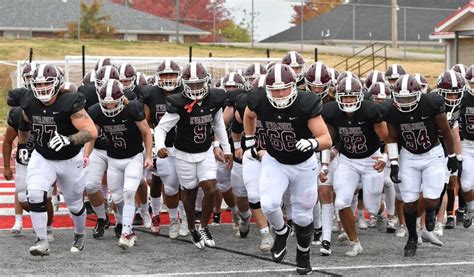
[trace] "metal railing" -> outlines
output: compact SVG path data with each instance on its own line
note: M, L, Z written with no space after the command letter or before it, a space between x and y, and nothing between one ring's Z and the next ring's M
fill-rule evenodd
M357 76L363 76L368 72L375 69L378 65L385 64L384 71L387 66L387 45L382 43L373 43L355 53L351 56L334 65L334 68L337 68L343 65L345 66L345 70L348 71L357 72ZM369 55L365 53L369 51ZM382 51L384 53L377 54Z

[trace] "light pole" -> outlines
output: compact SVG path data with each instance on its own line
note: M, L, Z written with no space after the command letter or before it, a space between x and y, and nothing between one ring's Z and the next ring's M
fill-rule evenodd
M216 17L215 19L216 15L216 6L217 2L216 1L218 0L211 0L210 3L212 4L213 12L213 43L216 43Z
M300 13L301 19L301 48L301 52L303 52L303 48L304 42L303 43L304 37L304 4L305 0L301 0L301 15Z
M252 0L251 5L251 37L252 35L251 40L251 48L254 48L254 0Z
M179 10L180 0L176 0L176 43L178 44L180 43L179 38L179 32L180 34L179 26L180 28L179 23Z

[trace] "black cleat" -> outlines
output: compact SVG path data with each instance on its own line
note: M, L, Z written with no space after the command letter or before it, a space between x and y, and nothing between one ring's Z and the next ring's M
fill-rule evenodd
M105 229L109 229L110 225L109 215L106 213L105 228Z
M123 225L121 223L117 223L119 224L116 224L114 229L116 238L120 239L122 232Z
M212 225L220 225L221 221L221 213L215 213L214 212L213 217ZM197 220L197 217L196 218Z
M464 213L463 220L463 225L465 228L469 228L472 224L472 212L469 210L468 210Z
M143 225L143 219L140 213L135 213L135 214L133 222L133 226L139 226Z
M91 214L95 214L95 212L90 201L88 201L84 202L84 204L86 209L87 215Z
M101 218L98 218L97 223L96 221L96 225L94 228L92 232L94 238L97 239L98 239L104 236L106 223L106 220Z
M329 241L325 240L324 239L321 243L320 254L322 256L327 256L331 255L331 245Z
M297 267L296 271L298 275L306 275L312 272L312 268L310 264L310 251L304 252L297 249L297 255L296 257Z
M197 211L196 209L195 214L195 222L196 224L200 224L202 215L202 211Z
M287 241L290 237L291 229L288 225L285 225L284 229L285 228L287 229L286 233L285 233L281 235L275 234L275 238L273 246L271 249L272 257L273 261L279 263L283 260L286 255L287 251Z
M315 245L319 245L321 244L322 228L316 228L318 229L314 229L313 235L313 239L312 244Z
M429 213L428 212L424 213L426 214L425 221L426 230L430 232L432 232L434 229L436 225L436 215L434 211L433 209L433 211Z
M407 257L414 257L416 253L417 247L418 238L416 237L412 237L410 238L409 238L406 245L404 249L404 256Z
M453 216L448 216L447 219L446 223L444 228L447 229L454 229L455 225L455 221Z
M455 213L456 215L456 225L461 225L463 224L464 210L460 209L458 209L458 211L457 209Z

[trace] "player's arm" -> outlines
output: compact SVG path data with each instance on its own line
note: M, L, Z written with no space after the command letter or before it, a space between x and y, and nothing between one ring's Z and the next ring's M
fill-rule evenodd
M93 150L95 144L96 138L95 138L93 139L92 139L84 145L84 152L83 154L84 158L89 158L89 157ZM97 131L98 133L100 129L100 127L98 125L94 124Z
M332 145L332 139L327 126L322 116L320 115L308 119L307 125L313 135L317 145L314 144L316 143L311 142L312 146L311 148L315 150L322 150L329 149ZM311 140L313 139L308 139Z
M448 153L448 155L455 155L454 142L453 134L451 129L447 120L446 114L444 113L438 113L435 118L436 124L439 129L440 130L443 137L443 140Z
M223 115L223 119L224 119L225 126L229 126L230 122L231 124L232 119L234 116L234 112L235 110L233 106L226 106L224 109Z
M383 122L374 123L373 127L375 132L380 139L386 143L387 143L388 137L388 129L387 124L385 121L381 121Z
M146 155L145 160L145 167L149 167L152 166L152 138L151 131L145 118L143 120L135 122L141 133L143 141L145 144Z
M213 129L215 134L215 138L219 141L220 145L222 148L225 155L232 155L231 151L227 133L224 121L222 109L219 109L213 117L212 126Z
M387 122L387 126L388 134L386 144L386 151L388 154L388 158L390 162L391 171L390 173L390 177L393 183L399 183L401 182L398 177L399 167L398 159L399 157L398 147L397 140L397 132L394 126L391 124Z
M13 175L10 163L12 150L13 148L13 142L17 136L18 134L15 130L14 128L9 125L8 125L5 133L3 142L2 151L3 155L4 171L4 176L6 180L11 180L13 176Z
M21 144L26 144L28 140L30 135L29 120L25 113L23 111L23 114L21 118L20 117L20 122L18 134L18 143Z
M93 139L95 140L98 136L98 132L96 127L93 121L85 110L86 109L82 109L70 115L71 121L74 127L79 131L75 134L69 136L68 139L72 145L79 145L84 144Z
M154 130L155 148L158 149L157 153L160 158L165 158L168 154L165 144L166 136L169 131L179 122L180 118L179 113L174 113L166 112L164 116L160 120L158 124Z
M152 127L151 113L150 109L147 104L144 104L144 108L145 118L148 123L150 128Z
M256 127L257 115L255 112L246 107L244 115L243 123L244 127L244 132L246 137L255 136Z

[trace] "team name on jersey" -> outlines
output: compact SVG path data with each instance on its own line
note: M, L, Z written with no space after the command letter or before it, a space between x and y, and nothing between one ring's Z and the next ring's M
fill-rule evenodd
M363 132L361 127L339 127L339 134L342 135L363 135Z
M103 128L105 132L110 132L108 133L116 132L120 132L127 131L127 129L125 125L123 124L120 124L116 125L104 125Z
M474 114L474 107L466 107L466 114Z
M294 131L294 128L293 128L291 123L281 122L277 122L265 121L265 125L266 129L279 130Z
M213 121L213 115L211 114L207 115L201 116L196 116L190 117L190 124L192 125L201 124L205 124L209 123Z
M256 127L259 128L263 128L263 126L260 120L257 119L256 123Z
M167 108L165 104L156 104L155 106L156 112L163 113L163 114L167 112L166 111Z
M426 126L424 122L417 122L413 123L401 123L400 126L402 132L405 131L411 131L423 129L426 129Z
M33 116L33 123L40 124L51 124L55 125L56 123L53 116Z

